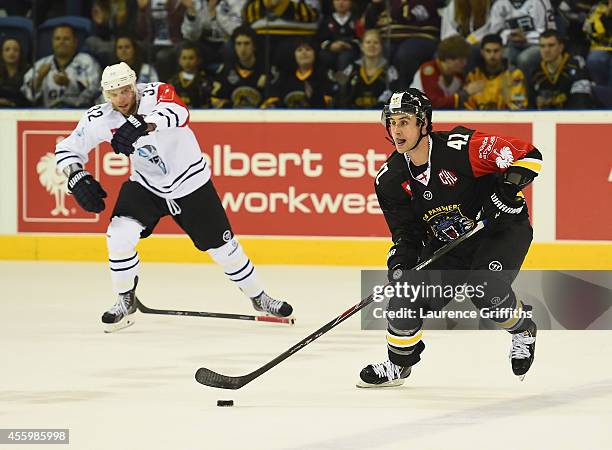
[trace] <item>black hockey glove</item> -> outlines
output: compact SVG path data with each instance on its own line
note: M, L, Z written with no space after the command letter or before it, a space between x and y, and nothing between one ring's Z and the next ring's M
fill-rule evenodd
M89 212L99 213L105 209L105 205L103 198L107 198L107 194L103 189L98 181L94 179L90 173L84 170L77 170L71 174L68 180L68 188L74 196L78 204L85 210Z
M494 189L491 195L484 200L481 218L485 219L488 226L493 226L499 220L505 218L518 216L523 210L525 206L525 201L523 197L517 195L519 191L517 186L513 184L500 181L494 185Z
M135 151L133 144L142 136L147 134L147 124L141 115L135 114L127 117L125 122L115 133L111 141L111 146L116 154L122 154L129 156Z
M400 240L392 246L387 256L387 264L388 270L387 277L390 282L399 281L402 277L405 271L409 270L416 264L418 257L416 251L412 250Z

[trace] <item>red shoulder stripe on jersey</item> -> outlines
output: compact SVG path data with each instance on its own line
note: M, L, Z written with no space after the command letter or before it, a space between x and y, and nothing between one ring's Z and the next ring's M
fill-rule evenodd
M175 88L171 85L163 83L158 86L157 99L157 103L165 102L174 103L182 107L187 111L188 115L186 120L184 124L180 125L181 128L189 124L190 114L188 109L181 99L176 93Z
M498 172L504 172L517 160L524 157L527 153L534 149L533 145L520 139L513 137L492 135L475 131L471 137L468 149L469 159L474 175L478 177L488 174Z
M404 182L401 185L405 192L411 197L412 197L412 194L409 182L408 180Z

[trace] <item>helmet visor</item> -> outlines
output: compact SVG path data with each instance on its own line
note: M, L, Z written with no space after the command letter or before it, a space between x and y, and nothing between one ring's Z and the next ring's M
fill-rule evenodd
M388 126L390 117L394 115L400 114L404 114L411 115L415 116L417 120L421 121L421 123L425 123L425 112L420 108L414 105L404 105L406 104L395 107L389 105L385 105L383 109L381 117L381 121L384 126Z

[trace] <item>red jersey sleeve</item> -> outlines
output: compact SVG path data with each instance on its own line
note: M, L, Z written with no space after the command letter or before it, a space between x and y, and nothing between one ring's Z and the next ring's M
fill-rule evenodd
M536 148L531 144L520 139L513 137L492 135L475 131L470 139L468 151L470 163L475 177L497 172L504 172L512 166L519 166L527 168L537 173L541 167L541 158Z

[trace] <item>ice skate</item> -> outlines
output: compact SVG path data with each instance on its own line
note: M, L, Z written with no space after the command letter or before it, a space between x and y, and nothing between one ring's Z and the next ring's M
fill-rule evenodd
M537 328L533 322L527 330L512 335L512 346L510 352L510 358L513 372L523 382L525 375L532 365L534 359Z
M360 371L360 380L356 386L360 388L378 388L399 386L403 385L404 381L411 373L411 367L404 367L396 365L389 360L380 363L370 364Z
M289 317L292 315L293 309L291 305L284 301L274 299L264 292L263 291L260 295L251 299L254 309L263 313L277 317Z
M111 333L130 326L135 323L134 314L137 310L138 300L135 294L135 290L138 280L136 277L134 288L131 290L124 293L120 293L114 306L103 314L102 321L105 326L105 333Z

